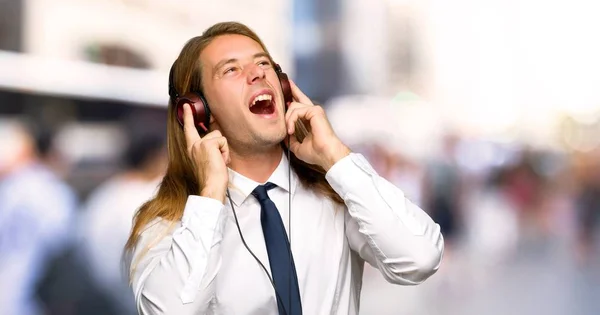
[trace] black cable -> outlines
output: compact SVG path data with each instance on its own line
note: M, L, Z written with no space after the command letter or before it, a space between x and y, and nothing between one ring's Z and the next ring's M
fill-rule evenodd
M241 231L235 209L230 194L228 187L227 189L227 196L231 205L235 220L238 231L243 244L248 251L260 265L268 277L271 283L276 295L277 300L283 305L283 303L282 299L277 291L273 280L266 268L263 264L256 256L248 246L245 240ZM287 310L283 307L285 314L288 315Z
M289 205L288 210L288 220L289 242L289 249L288 247L290 257L289 280L289 291L287 292L292 292L292 269L293 265L292 248L292 236L291 213L292 202L291 191L292 190L291 171L290 146L291 142L290 135L288 134L287 158L288 160L288 195L289 199L288 201ZM291 306L291 293L288 298L290 313L292 309Z

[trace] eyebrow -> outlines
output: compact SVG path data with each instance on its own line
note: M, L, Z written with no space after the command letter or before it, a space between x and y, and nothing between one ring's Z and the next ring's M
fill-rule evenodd
M218 62L213 68L213 73L215 73L226 64L231 63L238 61L239 60L235 58L231 58L229 59L225 59ZM262 57L267 57L270 61L269 54L265 52L260 52L253 55L253 59L254 59Z

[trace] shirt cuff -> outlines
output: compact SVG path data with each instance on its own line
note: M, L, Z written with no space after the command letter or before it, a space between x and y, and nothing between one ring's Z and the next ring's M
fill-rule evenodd
M213 233L208 233L211 237L217 228L221 212L224 207L224 204L215 199L196 195L190 195L187 200L182 218L182 226L189 230L192 234L195 240L199 240L205 232L211 232Z
M339 194L342 199L346 199L346 195L355 188L360 188L361 185L364 184L364 180L370 180L374 176L378 174L376 172L362 154L355 153L351 153L340 160L333 165L326 174L326 179L333 189Z

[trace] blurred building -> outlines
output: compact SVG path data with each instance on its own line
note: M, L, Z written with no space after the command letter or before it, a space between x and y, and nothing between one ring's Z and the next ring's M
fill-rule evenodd
M161 131L166 127L165 118L168 70L186 41L216 22L227 20L236 20L247 24L261 36L274 57L291 76L294 71L290 43L292 8L292 1L261 0L252 2L231 0L217 2L213 1L100 0L75 1L71 0L13 0L0 2L0 115L18 115L57 128L58 145L71 168L66 175L83 195L119 168L120 158L127 141L127 124L134 123Z
M29 272L40 281L26 293L37 294L46 314L122 314L127 314L128 305L114 270L119 268L118 260L133 214L141 202L150 197L156 186L158 178L149 183L119 180L131 173L131 159L136 156L128 149L134 139L153 133L166 136L167 80L170 66L187 40L202 33L209 26L217 22L229 20L244 22L259 34L278 63L292 76L294 72L290 44L292 1L258 0L253 2L234 0L217 1L97 0L2 0L0 7L0 125L15 118L51 130L60 163L60 174L79 196L78 215L86 214L92 223L85 225L84 220L73 223L75 229L89 229L83 235L89 250L84 253L76 246L66 248L64 252L41 265L39 273L33 269ZM12 139L0 139L1 152L15 151ZM99 199L116 203L97 207L99 211L90 211ZM95 260L99 252L103 253L110 262L105 264ZM113 188L125 197L121 198L107 191ZM114 238L110 240L103 234L112 229ZM107 200L101 192L111 195ZM2 292L2 298L12 298ZM162 168L150 166L157 172ZM123 299L125 304L114 302Z
M365 94L392 97L398 92L409 91L422 95L426 94L427 81L431 79L427 70L431 62L431 56L426 41L426 19L423 19L423 5L416 1L374 1L370 2L352 0L341 2L340 43L344 64L348 76L345 83L352 88L348 92L355 94Z

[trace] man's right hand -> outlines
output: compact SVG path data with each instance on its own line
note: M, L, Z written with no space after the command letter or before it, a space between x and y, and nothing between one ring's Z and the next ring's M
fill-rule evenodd
M186 141L188 154L195 166L200 189L199 194L202 196L212 198L220 201L224 203L229 178L228 175L227 165L230 161L229 150L226 138L217 130L210 132L201 138L194 124L194 120L192 114L189 104L184 104L184 130Z

